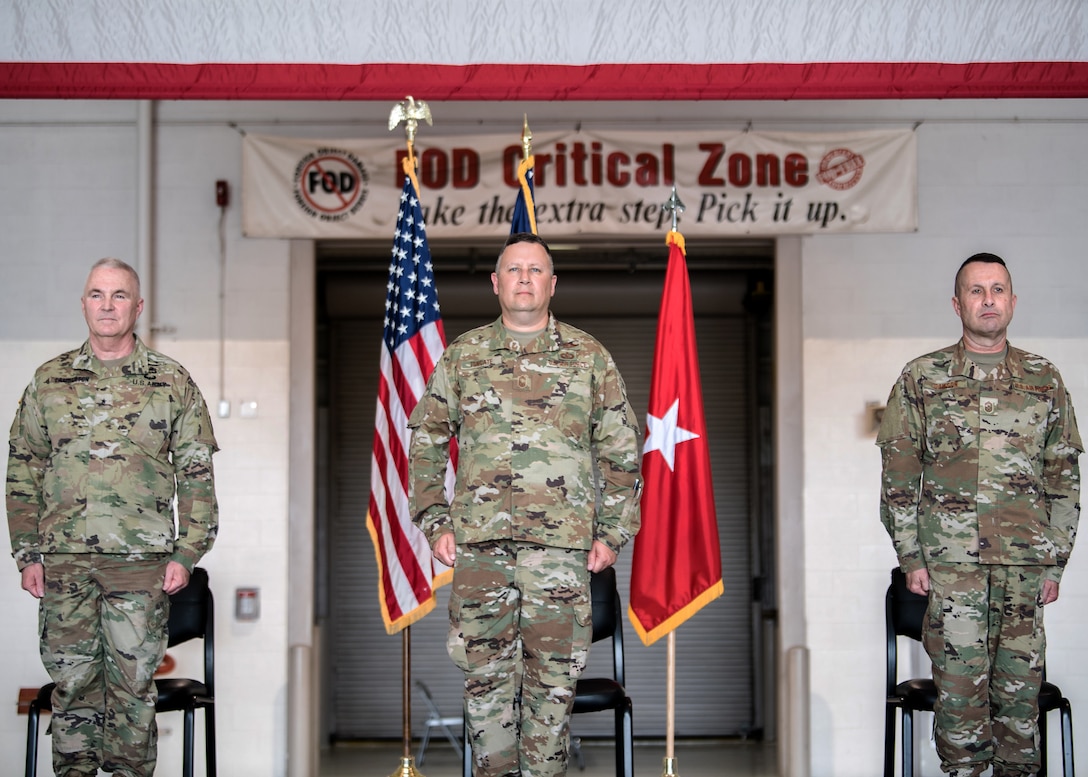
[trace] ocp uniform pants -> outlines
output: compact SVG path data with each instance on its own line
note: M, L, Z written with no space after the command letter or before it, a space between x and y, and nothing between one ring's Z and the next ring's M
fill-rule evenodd
M465 715L473 752L475 777L518 775L525 777L560 777L565 774L569 749L569 719L577 680L585 667L592 635L592 616L586 551L556 548L506 541L458 546L450 599L450 628L447 646L452 659L465 673Z
M933 664L933 675L938 691L934 720L937 750L944 767L969 767L977 775L992 761L996 769L1034 774L1040 763L1038 744L1038 696L1041 687L1045 649L1042 607L1037 603L1047 567L968 564L942 564L929 566L931 588L923 644Z
M96 774L99 768L126 776L149 777L154 771L157 755L155 717L156 689L152 678L165 653L170 602L162 589L166 561L129 561L125 557L86 553L45 555L45 594L39 606L42 661L56 686L52 699L53 766L57 774L81 773Z

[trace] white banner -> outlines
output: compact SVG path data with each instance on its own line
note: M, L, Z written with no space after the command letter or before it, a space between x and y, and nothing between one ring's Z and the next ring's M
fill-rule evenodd
M576 236L654 237L663 235L672 222L663 207L674 185L686 208L680 218L680 229L687 237L915 231L917 227L916 139L912 130L893 130L819 134L775 132L592 132L584 130L534 134L537 231L547 240ZM301 139L248 133L243 140L243 231L248 237L391 239L403 181L399 159L406 153L402 135L392 133L387 141ZM423 208L430 238L496 237L507 233L516 196L516 169L521 157L520 138L503 135L420 137L416 146Z

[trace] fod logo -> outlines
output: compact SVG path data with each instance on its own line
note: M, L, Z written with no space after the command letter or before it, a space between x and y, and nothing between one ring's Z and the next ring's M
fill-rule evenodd
M340 149L320 148L300 159L295 169L294 180L294 196L296 203L307 215L325 222L336 222L341 221L356 213L365 203L368 192L369 175L361 160L353 153Z
M865 165L865 161L863 156L849 149L837 148L830 151L821 159L817 176L818 181L835 190L842 191L850 189L860 181Z

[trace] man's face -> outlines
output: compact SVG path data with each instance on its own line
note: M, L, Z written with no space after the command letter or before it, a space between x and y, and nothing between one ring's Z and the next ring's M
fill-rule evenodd
M94 269L88 278L81 301L82 310L91 335L99 338L122 339L132 334L143 307L143 300L139 298L135 278L125 270L102 266Z
M952 300L954 310L961 319L965 337L976 343L985 343L1004 338L1006 330L1013 317L1017 297L1012 292L1011 279L1006 268L996 263L974 262L965 266L961 272L956 295Z
M505 318L511 318L526 324L534 323L541 318L546 320L550 302L554 292L557 279L552 270L547 253L542 246L532 243L515 243L505 248L499 263L497 272L492 273L493 288Z

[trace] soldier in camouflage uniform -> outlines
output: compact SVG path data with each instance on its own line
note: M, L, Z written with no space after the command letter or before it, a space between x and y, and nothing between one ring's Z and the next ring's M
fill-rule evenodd
M557 321L548 309L556 281L548 246L534 234L512 234L491 277L502 317L456 339L445 351L411 417L412 511L439 561L455 568L450 600L449 654L465 674L465 709L477 777L549 777L565 775L569 742L569 719L576 680L586 664L592 629L589 576L613 564L619 551L639 529L638 426L621 377L607 350L589 334ZM452 439L458 444L457 480L451 502L447 502L444 479Z
M93 265L81 301L90 336L82 346L40 366L23 396L10 432L6 503L12 549L25 589L39 600L42 661L57 686L52 698L53 763L56 774L71 777L97 774L99 769L130 777L151 776L156 763L155 686L152 678L166 651L169 595L186 587L192 567L212 547L218 527L211 458L217 448L205 402L188 372L176 362L145 347L133 331L143 306L136 271L120 260L106 258ZM175 534L173 499L177 499L178 528Z
M934 720L937 748L943 770L956 777L978 777L992 764L994 777L1033 775L1039 770L1038 699L1044 662L1043 606L1057 600L1060 579L1071 553L1079 517L1079 455L1083 450L1070 399L1057 369L1049 361L1010 346L1005 335L1017 301L1003 260L992 254L976 254L965 261L957 274L953 307L962 320L963 338L955 345L909 362L893 388L878 435L883 461L881 519L892 539L910 590L930 596L923 642L933 664L933 676L939 692Z

